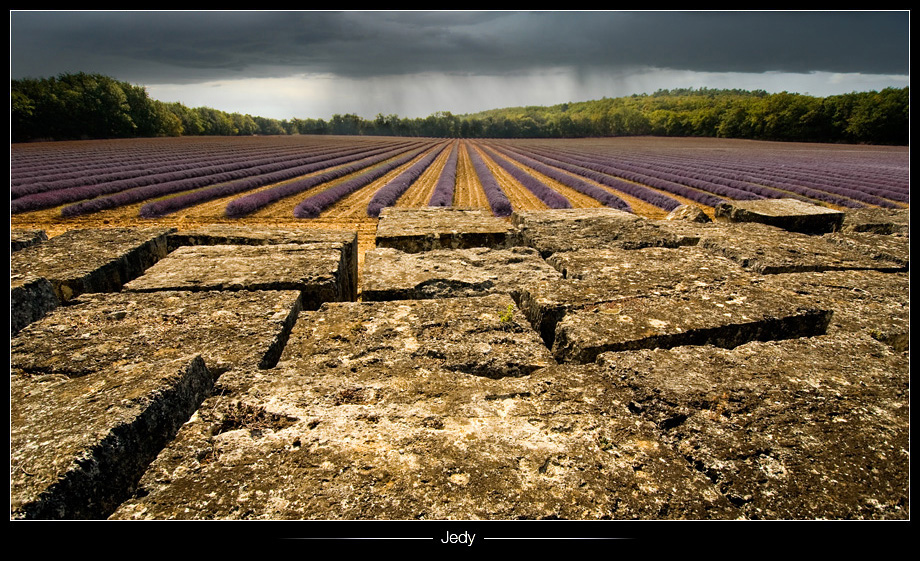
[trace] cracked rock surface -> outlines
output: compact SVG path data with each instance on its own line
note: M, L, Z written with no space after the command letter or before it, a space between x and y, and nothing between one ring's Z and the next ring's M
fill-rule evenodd
M865 209L835 213L782 203L766 213L761 208L698 222L692 207L661 221L605 208L516 213L507 221L478 211L386 209L359 276L355 233L219 226L182 232L108 229L41 239L11 255L11 434L11 516L16 518L423 520L575 519L580 520L909 519L909 217L907 212ZM832 231L793 231L809 221Z

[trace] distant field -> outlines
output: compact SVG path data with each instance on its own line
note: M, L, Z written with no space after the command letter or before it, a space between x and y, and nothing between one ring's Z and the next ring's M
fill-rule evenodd
M489 209L500 217L522 209L608 206L659 219L681 204L694 204L711 214L715 205L727 200L787 197L802 198L837 209L871 206L902 208L909 206L909 148L895 147L779 143L723 139L630 137L560 140L492 140L335 136L281 136L273 137L197 137L11 144L11 227L42 227L51 235L70 228L150 224L189 225L227 221L309 226L337 224L370 232L381 207L448 206Z

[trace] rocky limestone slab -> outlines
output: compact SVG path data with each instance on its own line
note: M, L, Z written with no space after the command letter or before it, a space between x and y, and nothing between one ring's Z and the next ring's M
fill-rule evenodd
M187 357L179 360L146 361L114 365L74 378L59 374L30 374L15 370L11 372L10 451L11 473L11 519L97 519L107 517L131 492L146 468L168 441L189 418L212 387L213 377L200 357Z
M28 247L47 241L48 237L44 230L26 229L11 229L11 253L27 247Z
M624 220L629 221L642 220L637 215L623 210L606 207L590 208L549 209L535 210L519 210L512 213L511 220L513 225L520 227L528 224L551 223L561 221L566 222L593 221L599 219Z
M10 340L10 366L34 374L60 374L70 377L84 376L118 364L152 361L194 353L202 355L208 368L216 372L243 366L268 368L276 363L300 310L300 293L294 291L190 292L169 291L152 293L85 294L26 327Z
M537 249L544 258L556 253L581 249L637 249L647 247L676 247L696 244L699 239L688 230L672 230L669 222L648 220L620 210L603 208L599 209L566 209L545 211L517 212L511 218L518 232L520 243Z
M357 295L358 244L356 231L330 228L281 228L250 225L242 226L227 224L212 224L203 226L175 231L168 236L168 248L170 252L182 246L195 245L255 245L298 244L311 246L341 248L343 256L342 274L347 279L345 284L350 290L345 300L355 300Z
M612 385L633 393L630 409L662 429L660 437L717 486L722 494L749 519L909 519L909 355L894 351L863 333L838 333L832 335L768 342L752 342L730 350L707 346L608 353L598 359Z
M813 336L825 333L833 312L792 291L766 290L743 279L712 287L680 293L615 298L568 312L557 324L552 348L554 357L560 362L592 362L601 352L688 345L713 345L730 348L753 340L770 340Z
M320 248L297 244L278 244L274 245L213 245L180 247L146 271L143 275L125 285L124 290L131 292L146 292L170 290L190 291L289 290L301 291L303 309L315 309L325 302L344 301L352 295L340 249L333 247Z
M45 242L14 252L11 256L11 276L47 278L53 285L59 301L64 302L80 294L90 292L112 292L120 290L125 283L138 276L145 270L167 254L166 238L171 229L161 228L106 228L96 229L70 230Z
M839 331L852 333L863 332L899 351L909 350L910 312L909 292L910 278L908 273L890 273L868 270L849 270L769 275L762 277L759 282L767 290L777 290L792 289L798 294L806 297L817 305L835 311L828 329L829 334Z
M701 223L708 223L712 221L710 217L699 206L688 204L683 204L671 211L665 218L665 220L674 221L674 220Z
M415 253L407 253L391 248L380 248L368 250L365 254L362 287L362 300L367 301L422 299L483 295L500 292L509 294L516 300L523 283L535 280L563 278L560 273L544 261L536 250L526 247L515 247L507 249L477 248L438 250Z
M429 300L403 300L380 302L334 303L326 304L309 318L312 334L289 341L282 356L282 361L297 356L310 356L320 353L339 353L341 365L347 368L367 362L383 364L393 361L421 364L425 358L436 358L440 367L460 373L489 377L522 376L554 363L549 351L507 294L493 294L477 297L464 297Z
M374 242L378 248L387 247L410 253L438 249L459 249L475 247L505 248L515 245L514 233L508 221L483 210L434 207L428 208L402 208L386 207L380 213Z
M856 232L846 231L822 236L830 242L852 251L863 254L878 263L881 270L890 270L895 267L900 267L900 270L907 271L909 267L910 244L908 235L892 235L869 232Z
M909 209L891 209L867 207L858 209L848 209L845 214L842 231L847 232L863 232L890 235L902 235L909 236Z
M742 287L758 277L730 260L694 246L681 246L676 248L651 247L639 249L601 249L568 251L554 254L546 260L564 275L565 280L531 280L522 284L519 303L526 316L540 333L547 345L552 347L557 323L569 312L624 298L636 298L680 294L690 291L711 288L731 281Z
M15 278L11 277L10 300L10 314L11 336L16 334L27 325L39 319L58 305L57 297L52 284L48 279L39 277L22 277L17 275Z
M612 294L639 294L674 289L680 290L694 286L706 286L723 281L732 276L749 276L747 272L736 262L695 246L680 246L675 248L651 247L631 250L619 248L605 249L584 249L555 253L545 260L567 279L596 279L608 281Z
M210 519L443 520L736 518L739 513L710 482L655 437L658 430L629 411L626 402L594 373L555 366L532 368L552 361L518 314L504 327L498 311L512 302L506 294L487 297L377 303L333 304L303 315L277 368L263 371L231 371L220 378L219 387L143 477L137 494L114 513L112 519Z
M732 224L705 224L683 225L674 224L672 228L688 228L699 236L698 246L735 261L745 268L761 274L856 269L871 269L894 272L904 270L904 263L883 253L867 251L864 244L849 243L835 243L834 236L817 236L787 231L780 228L754 223Z
M758 199L723 203L715 207L715 216L720 219L728 220L732 222L751 222L769 225L791 231L809 234L821 234L841 230L845 213L809 202L792 198L781 199Z

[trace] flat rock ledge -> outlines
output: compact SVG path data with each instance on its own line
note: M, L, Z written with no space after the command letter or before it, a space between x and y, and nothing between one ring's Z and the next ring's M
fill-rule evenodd
M235 367L270 368L277 363L301 307L298 291L120 293L83 295L22 330L11 342L11 506L15 518L104 518L130 495L144 470L209 394L216 376Z
M735 518L739 512L714 490L713 485L660 442L651 423L637 421L616 393L607 391L598 378L556 368L547 350L518 314L504 321L501 313L512 301L507 295L416 301L329 304L301 319L278 367L269 375L239 372L221 379L221 397L209 399L142 479L137 497L121 504L112 519L239 519L354 519ZM245 486L226 486L228 479L248 481Z
M316 310L323 302L330 302L354 300L354 289L350 284L353 276L349 271L341 248L294 244L270 245L202 245L180 247L151 267L142 275L123 286L128 292L183 291L295 290L300 291L302 308Z
M404 209L388 207L381 211L375 237L376 246L392 248L405 252L417 252L438 249L459 249L475 247L506 248L515 245L514 231L508 220L496 217L487 211L467 209L438 208Z
M181 360L145 361L115 366L75 378L59 374L31 374L18 370L11 371L11 519L71 519L104 518L132 493L135 484L149 464L195 411L212 386L213 378L200 356Z
M516 234L521 244L536 248L544 258L556 253L582 249L638 249L648 247L677 247L697 244L699 240L698 234L690 228L673 228L672 225L683 221L647 220L621 210L601 208L597 209L568 209L521 212L512 215L512 223L517 230Z
M593 362L601 352L691 345L712 345L729 348L751 341L809 337L824 334L834 311L821 308L790 291L770 291L751 285L738 287L727 284L704 290L695 290L679 294L615 298L582 307L565 315L556 326L552 349L555 358L560 362Z
M36 277L46 278L52 283L59 301L64 302L80 294L88 292L111 292L119 290L125 283L134 278L167 254L166 238L171 229L151 228L136 229L124 228L71 230L38 244L14 252L11 256L11 278Z
M147 357L153 358L194 353L202 355L208 367L217 372L245 365L268 369L276 364L301 309L299 291L269 291L197 292L165 291L167 292L87 294L73 300L70 305L57 308L42 319L25 328L11 340L11 367L31 373L61 374L70 377L79 377L105 368L112 363L142 361Z
M513 247L508 249L476 248L408 253L391 248L376 248L365 252L362 291L362 300L367 301L443 298L465 296L478 296L495 293L508 293L517 301L521 285L536 280L558 279L562 277L561 273L542 258L535 249L527 247Z
M10 290L10 314L11 336L17 334L22 328L39 319L59 305L59 301L53 285L47 278L32 276L11 275Z
M909 236L909 209L860 208L848 210L845 214L842 230L846 232L862 232L879 234Z
M786 231L776 227L753 223L726 224L717 222L710 224L672 223L672 230L683 232L696 237L698 246L716 254L729 258L748 270L764 274L837 270L881 270L889 272L906 271L909 267L909 237L862 233L849 233L841 232L822 235L813 235Z
M32 246L47 240L48 238L44 230L33 230L11 229L11 252L14 252L24 248Z
M56 307L83 293L110 292L120 290L125 283L135 278L167 254L166 236L172 229L144 229L115 228L98 230L72 230L48 240L44 232L11 232L10 283L10 308L11 336L30 323L39 319Z
M754 222L778 227L786 230L808 234L821 234L839 231L843 224L845 213L809 202L792 198L762 199L726 202L716 206L715 215L717 219L726 219L733 222Z
M660 428L660 436L684 457L688 465L707 477L746 519L812 520L817 519L909 519L909 371L906 354L895 352L866 334L841 334L768 342L752 342L729 350L705 345L604 354L595 366L617 390L627 390L632 396L628 408ZM788 359L795 356L796 368Z
M346 283L352 234L220 227L165 238L176 242L130 279L59 301L53 278L84 277L109 261L85 268L79 251L41 254L55 275L14 268L10 287L35 296L11 301L11 312L53 294L53 308L28 317L11 337L11 518L417 520L909 519L909 230L906 212L875 209L845 213L842 230L807 234L756 222L647 220L607 208L521 213L495 221L480 212L429 210L384 212L376 249L367 251L358 300L305 303L304 285L266 291L255 280L314 278L296 271L315 270ZM385 248L388 231L415 231L408 245ZM113 229L81 235L84 241L122 235ZM62 244L53 237L14 255ZM133 292L143 281L165 284ZM208 290L177 289L191 281ZM116 254L143 244L136 237Z
M199 227L174 231L166 238L169 252L184 246L243 245L263 245L296 244L313 248L338 249L342 255L342 263L338 270L343 279L344 300L355 300L357 296L358 245L357 232L351 230L320 228L286 229L282 228L249 226L242 226L227 224L215 224Z

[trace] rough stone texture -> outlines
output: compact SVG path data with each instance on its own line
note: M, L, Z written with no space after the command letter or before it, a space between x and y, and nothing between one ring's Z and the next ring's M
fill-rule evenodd
M816 305L834 311L828 330L829 334L841 331L848 333L867 333L876 339L887 344L897 351L906 351L909 347L910 312L909 303L909 273L887 273L868 270L864 271L838 271L769 275L763 277L759 282L764 289L777 291L793 287L796 293L807 298Z
M369 362L373 364L401 361L423 365L426 359L435 360L441 368L461 373L489 377L522 376L554 363L549 352L507 294L495 294L478 297L326 304L319 312L310 315L313 334L289 342L282 358L320 354L338 357L338 365L346 369Z
M695 246L683 246L675 248L651 247L632 250L622 249L599 249L577 250L556 253L545 259L567 279L606 279L612 293L623 295L639 295L675 289L680 290L695 286L703 286L723 281L732 276L749 276L740 265L727 258L719 256Z
M388 207L381 210L375 240L376 247L387 247L410 253L438 249L458 249L476 247L505 248L516 245L513 230L508 221L494 216L489 211L458 209L437 207L412 209Z
M599 219L620 220L635 222L642 219L631 212L605 207L591 208L554 209L527 211L516 211L511 215L512 224L518 226L553 223L561 221L566 222L580 222L585 221L592 222Z
M637 419L594 373L554 367L533 369L553 362L520 317L502 323L500 312L511 300L506 294L488 297L359 304L330 304L301 318L279 365L270 372L230 373L221 378L220 397L210 398L143 478L138 496L122 504L113 519L470 519L736 518L739 512L706 479L658 441L654 425Z
M614 209L599 208L595 209L564 209L540 212L536 211L513 213L512 218L522 245L528 245L538 250L544 258L555 253L580 249L637 249L647 247L676 247L696 244L699 238L688 230L672 230L668 221L657 221L647 220L632 214Z
M715 217L735 222L754 222L778 227L786 230L808 234L822 234L841 230L845 213L798 199L786 198L784 199L763 199L728 202L715 206Z
M841 334L773 342L754 342L729 350L712 347L686 347L604 354L600 360L612 385L634 394L629 408L661 429L661 437L718 487L720 492L749 519L909 519L909 356L893 351L864 334Z
M90 292L108 292L120 290L123 284L136 277L167 254L166 236L172 229L154 228L132 229L127 227L106 229L70 230L45 242L14 252L11 256L11 277L18 276L24 278L30 276L47 278L53 285L59 301L64 302L80 294Z
M522 309L548 345L552 347L558 322L567 314L584 308L595 309L599 305L627 298L632 299L670 296L684 298L684 293L705 289L710 290L731 281L742 287L758 278L731 260L694 246L682 246L675 248L651 247L631 250L617 249L576 250L554 254L546 260L564 275L565 281L529 281L522 286L520 301Z
M45 278L35 277L19 277L13 278L11 275L10 302L10 314L11 336L16 334L27 325L39 319L59 304L52 283Z
M858 253L863 254L878 263L879 270L890 270L898 268L905 271L909 269L909 258L910 252L909 237L902 235L889 235L870 232L851 232L850 231L825 235L824 239Z
M106 430L119 435L142 434L123 412L133 404L169 402L124 399L102 410L103 397L142 388L129 377L142 370L154 378L198 354L217 385L142 475L138 490L116 510L112 518L471 519L561 518L718 519L909 518L909 285L907 231L853 228L822 236L801 236L761 224L648 220L604 210L522 214L505 222L505 242L521 243L520 231L548 250L546 264L559 269L555 278L522 275L517 305L508 291L485 296L324 304L319 310L300 312L300 291L130 292L82 295L11 336L11 391L16 427L37 426L56 416L72 426L103 427L83 433L82 452L40 455L36 430L19 429L11 446L11 483L21 488L40 471L20 465L26 457L40 465L69 466L75 457L95 459ZM651 342L670 348L606 351L590 364L557 363L551 351L557 327L564 325L580 340L591 356L602 349L591 341L612 338L623 348ZM435 252L399 258L405 277L449 271ZM499 278L511 278L526 261L488 268ZM899 214L885 212L861 219L876 224ZM504 247L454 253L497 256ZM253 237L289 241L265 231ZM85 462L65 474L95 469ZM734 247L738 262L719 248Z
M846 212L842 228L843 232L864 232L882 234L909 235L909 209L860 208L862 209L850 209Z
M11 452L11 518L44 519L104 519L132 492L137 481L149 464L200 404L213 384L213 377L199 356L179 360L144 361L113 365L74 379L61 374L27 374L19 370L11 372L10 448Z
M890 271L902 271L906 266L902 259L895 256L901 248L893 243L891 254L867 251L865 244L853 240L854 234L840 235L817 236L785 231L779 228L760 224L716 224L709 225L676 225L672 226L699 236L698 246L734 260L747 269L764 274L853 269L872 269Z
M672 211L666 216L665 220L679 220L700 223L707 223L712 221L699 206L686 204L678 207Z
M833 311L822 308L790 291L769 291L741 280L677 294L614 298L594 306L586 306L566 314L557 324L553 344L553 356L560 362L592 362L601 352L663 347L709 344L729 348L754 340L768 340L819 335L825 333Z
M300 308L300 294L295 291L193 292L171 291L159 293L138 293L86 294L57 309L22 330L11 341L11 366L29 373L60 374L71 377L78 377L102 370L112 364L133 363L193 353L202 355L208 368L216 372L243 366L269 368L277 362Z
M516 247L508 249L474 248L466 249L437 250L415 253L406 253L390 248L378 248L365 252L362 288L362 300L369 301L436 298L483 295L499 292L509 294L517 300L522 284L535 280L558 279L563 277L558 271L544 261L534 249L525 247Z
M343 256L343 266L340 272L345 278L350 291L344 300L355 300L357 295L358 242L356 231L335 229L315 228L291 229L223 224L214 224L196 228L180 230L168 235L168 250L173 251L181 246L196 245L253 245L298 244L313 246L337 248L341 249Z
M48 239L47 235L44 230L25 230L13 229L11 232L11 251L14 252L24 248L38 244Z
M351 275L343 273L346 266L340 248L293 244L271 245L216 245L180 247L146 271L143 275L125 285L124 291L145 292L169 290L198 291L277 290L297 290L301 292L303 309L314 310L325 302L352 300L353 292L349 284Z

